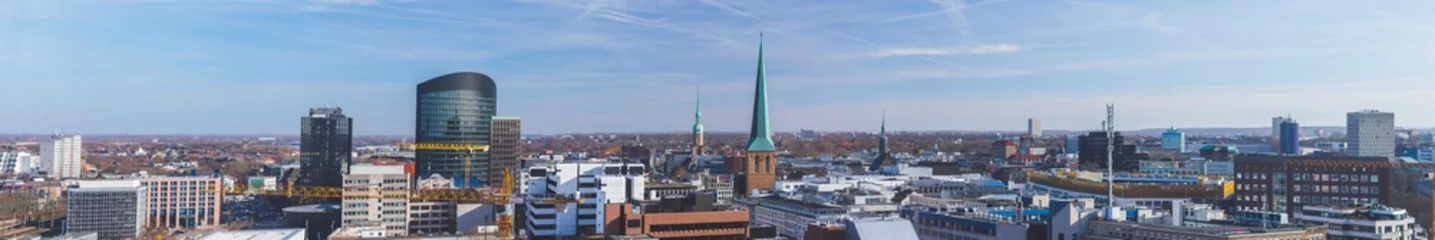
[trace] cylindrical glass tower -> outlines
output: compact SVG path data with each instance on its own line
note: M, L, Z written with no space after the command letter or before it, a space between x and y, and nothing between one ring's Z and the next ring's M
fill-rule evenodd
M490 127L493 116L496 112L496 86L494 81L484 74L471 72L459 72L441 76L419 84L417 88L415 142L420 143L458 143L482 145L490 145ZM485 152L474 153L470 164L472 176L465 180L465 158L469 153L465 152L436 150L416 150L416 177L425 178L433 174L438 174L446 178L453 179L456 187L470 188L488 185L481 180L489 179L489 154Z

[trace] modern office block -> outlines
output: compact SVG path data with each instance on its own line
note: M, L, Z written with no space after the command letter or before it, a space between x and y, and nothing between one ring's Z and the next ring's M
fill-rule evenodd
M222 182L219 178L203 176L183 177L152 177L138 180L140 186L145 187L146 191L146 203L149 210L146 219L149 226L163 227L172 229L213 227L221 225L220 218L223 200L221 194L223 186Z
M1028 121L1027 132L1030 136L1038 138L1042 136L1042 124L1041 119L1035 118L1029 118Z
M491 157L491 161L489 165L490 172L492 172L486 181L489 183L501 183L504 175L500 171L507 169L516 173L521 168L520 164L521 126L521 118L517 117L493 117L491 131L491 146L489 153Z
M348 168L352 163L352 119L343 114L342 109L336 108L313 108L309 110L309 115L302 118L300 157L301 173L300 184L306 186L341 187L342 176L348 172Z
M1184 133L1172 127L1166 131L1162 135L1162 139L1161 143L1162 149L1171 150L1178 152L1186 152L1186 138Z
M1364 110L1360 111L1347 113L1347 153L1352 156L1371 157L1393 157L1395 150L1395 141L1394 114L1389 112L1382 112L1375 110Z
M417 89L415 139L416 143L441 143L487 145L491 144L492 118L496 112L497 103L496 86L493 80L484 74L469 72L459 72L445 75L432 79L418 85ZM487 185L484 181L490 179L490 154L485 152L472 153L461 151L429 150L416 150L416 168L418 177L436 174L452 179L462 179L456 182L459 188L469 188Z
M134 181L113 183L83 184L66 190L66 223L64 227L64 232L74 233L87 232L97 232L100 239L122 239L139 238L145 227L147 206L146 199L146 188L134 185Z
M1300 139L1300 128L1298 123L1292 119L1288 119L1279 125L1280 127L1279 148L1276 149L1279 154L1296 155L1300 155L1300 147L1299 143Z

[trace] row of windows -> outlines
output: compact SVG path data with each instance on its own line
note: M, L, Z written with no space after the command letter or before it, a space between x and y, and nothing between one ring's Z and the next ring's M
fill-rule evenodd
M941 221L930 219L912 219L913 215L904 214L901 218L912 220L914 224L925 226L939 227L943 229L954 229L959 231L968 232L991 236L995 236L996 234L994 229L984 227L960 224L955 224L949 221Z
M690 224L676 224L654 225L650 227L650 231L656 232L673 231L681 231L704 230L746 228L749 223L743 222L733 222L729 223L712 223Z
M1293 180L1302 181L1336 182L1378 182L1379 179L1378 175L1368 174L1322 174L1300 173L1292 174Z

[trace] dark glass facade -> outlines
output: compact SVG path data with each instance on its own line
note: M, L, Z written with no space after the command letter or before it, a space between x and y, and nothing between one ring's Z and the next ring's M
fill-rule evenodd
M1299 139L1300 139L1299 126L1297 122L1291 120L1283 121L1280 125L1279 135L1280 139L1280 149L1277 150L1283 154L1300 154Z
M1084 170L1099 171L1104 171L1107 166L1107 133L1100 131L1094 131L1082 136L1078 138L1079 145L1078 158L1079 168ZM1126 143L1123 136L1118 132L1115 132L1113 141L1115 149L1112 152L1112 164L1115 171L1119 171L1132 172L1139 171L1139 165L1140 161L1149 159L1149 155L1144 153L1140 153L1135 145Z
M303 186L313 186L342 187L342 176L348 173L348 169L352 162L352 119L344 115L340 108L311 108L308 116L303 117L301 121L301 140L300 153L301 175L299 184Z
M480 73L460 72L434 78L418 85L416 113L415 141L419 143L456 143L482 145L490 145L492 118L496 112L496 86L492 79ZM436 173L446 178L455 179L456 187L478 187L485 186L490 175L490 154L486 152L479 152L472 155L470 160L470 169L465 169L465 158L470 157L468 152L433 150L416 150L416 169L418 176L426 177ZM471 170L471 176L465 181L465 170Z

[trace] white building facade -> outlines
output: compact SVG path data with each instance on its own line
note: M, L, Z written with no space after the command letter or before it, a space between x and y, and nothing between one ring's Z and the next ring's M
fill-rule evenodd
M32 173L35 168L35 163L39 158L39 156L35 156L25 152L20 152L0 152L0 171L7 171L12 174Z
M82 137L79 135L55 135L50 139L41 142L40 161L39 159L40 170L48 173L47 177L60 179L81 177L82 172L84 151L82 147Z
M646 179L644 166L640 163L629 163L593 161L557 163L549 166L534 166L525 171L523 181L528 200L525 204L527 221L525 229L529 237L542 238L603 233L604 226L605 204L615 203L626 203L630 200L647 200L644 195ZM544 199L578 199L582 202L564 202L556 203L538 201Z
M350 173L343 176L342 228L359 229L372 229L376 231L367 231L363 236L372 237L393 237L406 236L408 232L408 197L410 182L410 174L401 166L356 165L351 167Z

